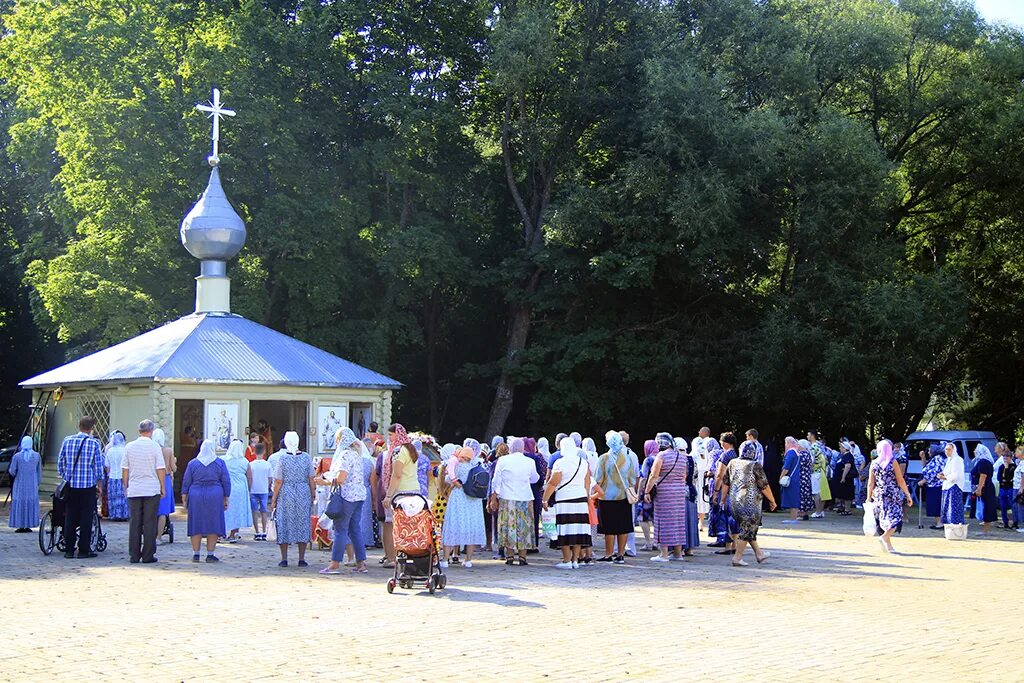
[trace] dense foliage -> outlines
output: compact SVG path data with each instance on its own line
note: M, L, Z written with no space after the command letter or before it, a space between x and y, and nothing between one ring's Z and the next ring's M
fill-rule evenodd
M407 425L446 435L627 425L638 430L759 426L767 435L816 427L829 434L904 433L921 419L931 399L969 382L979 396L963 418L1011 437L1020 424L1024 337L1014 324L1024 310L1020 177L1024 168L1024 35L982 22L967 0L507 0L338 0L313 3L281 0L24 0L4 6L0 61L5 158L0 173L0 235L7 246L0 314L9 432L20 429L12 383L53 360L47 340L60 340L70 357L115 342L191 310L196 264L178 243L177 225L204 185L208 125L193 107L216 84L239 114L223 130L225 188L248 224L250 238L232 270L235 311L403 380L397 415Z

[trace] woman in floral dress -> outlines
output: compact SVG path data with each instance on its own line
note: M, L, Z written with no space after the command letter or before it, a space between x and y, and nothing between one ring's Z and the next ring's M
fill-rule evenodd
M880 541L885 552L894 552L891 540L892 535L902 530L904 501L909 506L913 506L913 500L903 477L901 469L894 461L892 444L887 439L877 444L879 457L870 465L867 498L875 503L875 516L877 524L881 531Z

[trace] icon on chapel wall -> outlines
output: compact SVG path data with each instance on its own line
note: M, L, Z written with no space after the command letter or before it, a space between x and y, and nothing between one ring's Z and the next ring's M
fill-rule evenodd
M318 441L320 453L329 453L334 451L335 445L335 435L338 429L347 425L348 410L346 405L328 405L320 404L318 408L318 417L317 424L320 432Z
M205 438L213 440L218 452L223 452L227 450L233 440L237 438L238 430L239 403L207 402L206 407L206 418L205 422L206 430Z

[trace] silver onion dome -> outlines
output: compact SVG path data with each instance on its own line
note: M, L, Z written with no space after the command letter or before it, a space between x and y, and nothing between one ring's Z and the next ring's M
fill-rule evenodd
M246 229L243 221L228 201L221 184L219 176L219 170L216 166L212 169L208 184L202 195L183 220L180 227L180 240L190 254L204 262L203 267L204 274L223 274L227 260L237 255L246 242ZM211 261L220 263L206 263Z

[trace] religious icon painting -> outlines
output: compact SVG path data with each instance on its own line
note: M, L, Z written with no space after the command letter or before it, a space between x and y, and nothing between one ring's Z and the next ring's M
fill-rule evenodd
M205 438L213 440L219 453L226 452L232 440L238 438L239 430L239 404L235 402L222 402L206 401Z
M322 404L318 405L318 421L317 419L319 453L324 454L333 452L335 448L335 437L337 430L348 424L348 407L344 404Z

